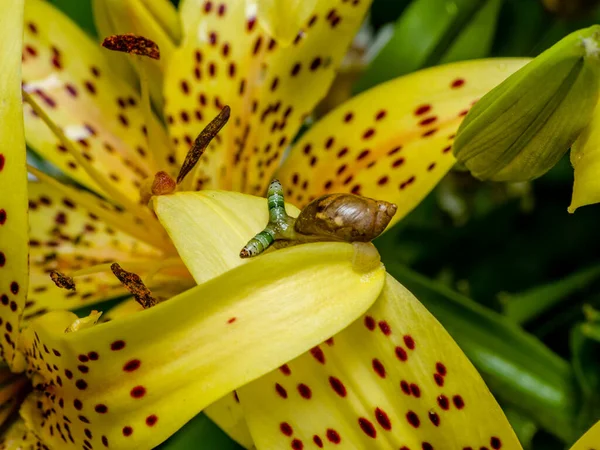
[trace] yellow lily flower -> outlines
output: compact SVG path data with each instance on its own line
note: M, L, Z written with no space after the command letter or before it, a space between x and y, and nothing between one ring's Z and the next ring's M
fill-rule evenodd
M290 46L278 45L244 1L183 3L187 34L171 60L164 89L169 134L175 151L158 121L144 122L145 112L135 91L115 78L102 50L48 3L28 0L22 20L19 0L12 0L0 23L6 42L18 42L20 24L24 22L23 89L35 100L25 108L25 133L29 146L106 201L35 171L40 181L30 184L31 286L26 304L25 166L22 141L7 141L4 173L16 195L0 204L15 220L0 236L11 236L7 270L10 296L1 319L11 318L13 337L2 347L14 371L26 368L36 388L20 410L25 422L10 430L14 445L37 439L51 448L148 448L163 441L191 417L224 395L234 416L244 411L250 429L231 429L265 449L341 441L390 446L404 434L405 447L442 448L447 439L475 446L521 448L501 411L473 367L433 317L399 284L385 275L376 255L364 247L335 243L312 244L278 251L248 263L238 258L239 248L267 222L263 199L213 190L155 197L152 204L160 222L138 200L142 182L161 169L174 173L196 134L224 104L232 105L233 117L192 176L192 187L225 188L260 194L304 120L332 82L336 67L370 2L320 2ZM398 202L397 219L407 214L455 163L449 151L455 130L474 101L527 61L523 59L452 64L404 77L374 89L333 111L295 144L278 172L298 207L326 191L348 191ZM48 310L74 308L125 293L106 273L107 264L116 260L151 279L169 300L137 314L117 316L110 322L65 333L78 318L70 312ZM1 87L13 97L3 115L3 139L19 139L18 51L3 45L0 58L12 84ZM60 294L49 282L47 272L55 268L76 275L77 293ZM321 396L324 403L333 414L318 416L310 406ZM263 411L252 398L270 399L272 410ZM30 323L18 340L21 312ZM239 388L240 404L232 403L231 391ZM356 349L357 362L347 358L348 349ZM339 302L351 291L352 301Z

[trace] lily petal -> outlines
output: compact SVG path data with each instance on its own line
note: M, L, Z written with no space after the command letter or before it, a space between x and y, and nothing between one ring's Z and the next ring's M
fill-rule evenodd
M183 46L175 54L166 76L165 97L167 101L166 114L170 132L180 157L185 155L199 131L227 104L231 107L232 114L229 123L211 144L200 162L192 183L194 188L217 188L254 193L263 193L280 159L307 116L329 89L346 50L355 34L370 3L368 0L341 2L334 0L319 0L313 13L292 45L286 47L272 39L257 20L255 3L239 0L220 3L210 1L188 0L183 6L184 15L189 14L195 24L189 28Z
M356 264L364 255L364 247L337 243L321 243L305 245L278 251L246 264L142 312L76 332L64 333L67 328L77 317L72 313L61 311L51 312L33 321L23 333L22 341L37 390L30 395L20 411L29 427L51 447L67 449L108 445L112 448L151 448L163 441L202 409L238 387L274 369L342 329L368 309L380 293L384 282L384 271L377 256L368 258L370 264ZM352 300L339 304L340 292L351 293ZM228 233L227 228L214 233Z
M597 446L600 441L600 421L599 421L591 428L572 446L570 450L592 450L595 448L592 446Z
M25 26L23 71L24 87L51 118L63 131L92 166L129 199L138 202L141 182L157 168L170 168L175 162L169 154L167 138L156 119L152 125L155 132L153 148L159 152L155 155L151 154L147 145L145 117L137 93L127 84L118 79L104 56L104 50L50 3L38 0L27 0L25 10ZM36 151L78 182L97 192L103 192L48 128L27 105L25 113L26 136L28 144Z
M39 441L36 437L27 427L25 423L22 419L17 419L11 424L3 434L2 439L2 444L0 444L0 450L33 450L44 449L43 443Z
M4 425L7 420L17 411L26 394L29 392L30 388L29 381L25 375L12 373L8 367L2 367L0 370L0 425Z
M24 319L29 320L36 316L55 309L73 309L128 294L108 268L98 273L92 272L76 279L76 291L58 289L49 277L49 271L56 270L69 274L84 268L118 261L126 268L130 267L142 275L159 268L163 259L162 252L121 230L140 232L144 237L144 231L127 212L118 210L106 202L88 193L55 183L39 182L29 182L29 215L31 224L30 237L31 254L30 258L31 270L28 300L25 306ZM158 284L179 284L173 295L191 287L192 280L186 269L180 263L178 272L162 272L149 284L150 288ZM190 283L185 283L186 277Z
M266 30L282 45L289 45L302 30L302 28L309 20L315 9L317 0L257 0L258 17Z
M154 197L154 209L160 221L169 234L183 261L197 283L200 284L233 268L248 262L250 260L239 258L239 252L251 237L263 229L269 219L266 199L232 192L203 190L199 192L184 192L173 195ZM294 218L299 214L299 210L292 205L286 204L286 212ZM229 230L223 234L221 230Z
M334 192L350 192L393 202L399 206L392 223L398 221L414 208L425 197L456 162L450 151L456 130L471 106L488 91L526 63L526 59L496 59L464 62L435 67L401 77L373 88L341 105L309 130L297 143L277 174L287 190L288 200L300 207L323 193Z
M315 444L320 447L328 443L340 444L345 448L392 448L429 449L462 448L521 449L520 444L503 413L474 367L440 324L409 291L388 275L382 294L365 316L331 339L270 374L239 389L238 393L251 432L258 449L283 448L300 448Z
M233 392L223 397L216 402L204 409L203 413L207 415L222 430L231 438L243 447L249 449L253 447L254 443L246 422L243 410L237 397L237 393Z
M10 0L3 5L0 17L0 65L3 73L0 79L0 155L0 242L0 319L4 329L0 341L0 355L14 371L23 371L24 359L16 347L20 331L20 322L26 300L28 281L28 238L26 153L24 136L20 86L21 80L20 59L23 28L23 0Z
M579 207L600 202L600 180L598 175L600 168L600 106L596 106L591 122L583 131L571 148L570 160L574 168L574 182L572 198L568 211L572 213Z

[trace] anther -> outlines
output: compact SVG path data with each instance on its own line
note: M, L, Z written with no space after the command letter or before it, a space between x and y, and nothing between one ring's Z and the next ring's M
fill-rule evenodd
M75 290L75 283L73 278L64 274L63 274L58 271L54 270L50 272L50 277L57 287L70 290Z
M177 184L180 184L188 173L193 169L209 144L227 122L230 116L230 106L224 106L220 113L203 129L188 152L180 170L177 180Z
M128 34L118 35L112 35L105 38L102 43L102 46L110 50L128 53L148 57L156 60L160 59L160 53L158 45L153 41L147 38L129 33Z
M151 291L147 288L141 279L137 274L123 270L118 263L112 263L111 268L113 273L123 285L134 297L137 302L145 309L155 306L158 302L153 296Z
M148 181L144 182L140 188L140 192L141 202L146 205L152 196L167 195L173 193L177 187L175 180L170 175L164 171L160 171L155 174L151 184Z

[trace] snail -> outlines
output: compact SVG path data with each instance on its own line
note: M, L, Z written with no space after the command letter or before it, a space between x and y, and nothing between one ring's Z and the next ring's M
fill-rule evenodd
M278 180L274 180L270 183L267 195L267 199L269 210L269 222L263 230L252 238L240 252L240 257L246 258L255 256L263 252L272 245L278 248L302 243L322 241L364 242L371 241L383 232L396 212L397 206L391 203L351 194L339 193L324 195L312 201L302 210L297 218L290 217L285 211L284 204L283 188Z

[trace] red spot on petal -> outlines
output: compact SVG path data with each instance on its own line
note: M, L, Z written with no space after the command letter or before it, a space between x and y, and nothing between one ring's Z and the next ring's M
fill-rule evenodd
M419 124L421 126L425 126L430 124L436 121L437 120L437 116L431 116L420 121Z
M411 392L410 387L408 382L404 380L403 379L400 383L400 386L403 392L407 395L411 395Z
M314 435L313 437L313 441L317 447L322 448L323 448L323 443L322 439L317 435Z
M132 427L128 426L124 427L123 427L122 431L123 435L127 437L131 435L133 432L133 431Z
M440 395L439 397L438 395L437 401L438 405L444 410L448 410L449 408L449 402L448 398L444 395Z
M151 427L155 425L157 423L158 419L158 418L155 414L151 415L146 418L146 422L147 426Z
M275 389L279 396L285 399L288 397L287 391L278 383L275 384Z
M227 323L231 324L232 323L236 321L236 317L231 317L233 318L228 319Z
M384 335L389 336L391 333L391 329L389 325L386 321L380 321L379 324L378 324L381 331Z
M280 425L280 430L283 434L287 436L291 436L293 434L293 430L291 426L286 422L282 422Z
M445 365L440 362L437 362L436 365L436 370L440 375L444 376L448 373L447 372Z
M5 209L0 209L0 225L4 225L6 221L6 217L7 217Z
M306 399L310 399L312 396L312 392L311 390L306 384L300 383L297 387L299 393L302 397Z
M463 409L465 405L463 398L459 395L455 395L454 397L453 395L453 402L456 408L459 409Z
M490 441L490 444L493 449L497 450L501 448L502 446L501 440L497 437L492 437Z
M419 386L414 383L411 383L410 386L410 390L413 396L414 396L417 398L419 398L421 394Z
M383 429L388 431L391 430L392 426L391 427L391 422L386 412L379 408L376 408L375 412L375 416L378 422Z
M131 372L136 370L140 367L141 363L142 362L138 359L134 359L129 361L123 366L123 370L129 372Z
M4 167L5 163L5 156L2 154L0 154L0 171L2 171Z
M284 375L288 376L291 374L291 370L287 364L283 364L279 369Z
M415 111L414 114L418 116L426 113L430 111L431 109L431 105L427 104L419 106Z
M364 433L368 436L372 438L375 438L377 433L375 428L371 422L367 419L362 417L358 419L358 421L359 425Z
M420 420L417 414L413 411L409 411L406 415L406 418L410 425L411 425L417 429L420 425Z
M126 346L125 341L121 340L116 340L118 341L114 341L111 345L111 350L116 351L121 350Z
M376 358L375 357L372 361L372 365L373 369L381 378L385 378L386 376L386 372L385 368L381 362Z
M376 325L376 323L373 317L369 316L366 316L364 320L365 325L368 329L372 331L375 329Z
M146 390L145 387L141 386L135 386L130 392L131 397L136 398L141 398L146 394Z
M291 444L291 448L295 450L301 450L305 447L304 446L302 441L298 439L294 439Z
M97 413L102 414L106 413L108 410L107 406L103 404L97 404L94 409Z
M433 425L437 426L435 427L439 426L440 422L440 419L438 414L432 411L428 411L428 416Z
M444 385L444 379L440 374L436 373L433 376L436 384L441 387Z
M461 78L457 78L459 79L455 79L451 84L451 87L454 88L458 88L464 85L465 84L465 80Z
M413 338L409 335L404 335L403 339L405 344L408 349L413 350L414 350L415 346L415 343Z
M322 350L317 346L317 347L312 348L310 351L311 355L321 364L325 364L325 356Z
M342 381L335 377L331 376L330 375L329 380L330 385L332 388L339 396L344 397L347 395L347 391Z
M397 357L400 361L406 361L408 357L407 353L402 347L398 346L395 349L395 353Z
M331 429L327 429L326 433L327 439L331 442L335 444L339 444L341 442L341 438L339 434L336 430L329 428Z

